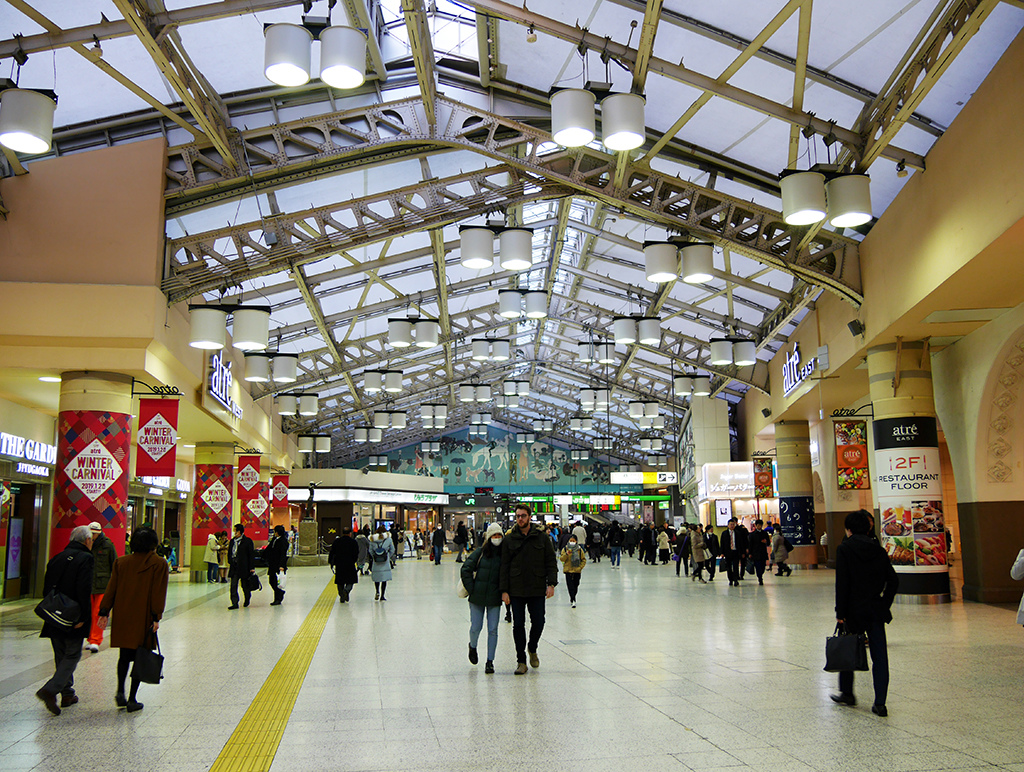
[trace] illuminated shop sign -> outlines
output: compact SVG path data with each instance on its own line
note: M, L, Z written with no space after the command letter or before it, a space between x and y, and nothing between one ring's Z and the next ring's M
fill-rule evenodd
M25 462L21 462L17 464L16 471L17 473L32 476L44 477L49 478L52 470L47 467Z
M799 344L794 344L793 354L786 355L783 367L783 395L787 396L805 381L813 372L817 365L817 358L813 357L805 363L802 363L799 351Z
M36 463L53 465L56 461L57 450L56 446L10 434L0 431L0 455L3 455Z
M173 488L178 492L191 492L191 482L188 480L173 478L162 476L141 476L136 479L145 485L159 487L167 489Z
M210 370L208 384L208 390L211 396L219 403L233 416L237 419L242 419L242 408L234 399L231 394L233 381L231 370L231 362L224 359L220 353L213 353L210 358Z
M701 499L748 498L753 498L755 493L753 462L740 462L716 463L703 465L701 479L699 487Z
M315 488L314 498L315 502L326 502L345 501L375 503L393 503L449 505L449 495L445 494L393 491L386 491L365 489L321 488ZM307 502L309 498L309 488L297 488L289 487L288 496L290 502Z

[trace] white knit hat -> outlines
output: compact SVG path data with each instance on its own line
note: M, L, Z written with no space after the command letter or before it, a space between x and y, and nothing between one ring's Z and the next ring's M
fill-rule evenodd
M501 526L497 523L491 523L488 527L485 533L485 542L490 540L493 536L498 535L502 535L503 533Z

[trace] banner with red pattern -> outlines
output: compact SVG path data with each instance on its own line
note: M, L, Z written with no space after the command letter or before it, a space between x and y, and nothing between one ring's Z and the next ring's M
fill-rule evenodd
M139 400L139 426L136 440L137 450L135 473L136 477L147 476L156 476L175 477L178 407L178 399L160 399L144 398Z
M232 493L234 470L230 464L196 464L195 469L196 477L193 496L193 531L231 531L232 509ZM198 544L193 537L193 545Z
M256 498L259 494L260 488L260 455L243 455L238 458L237 492L238 499L242 502Z
M240 522L245 526L246 535L256 541L266 541L269 537L270 505L270 483L265 481L257 484L256 489L257 493L255 497L241 502Z
M112 539L119 553L124 551L131 437L131 415L98 411L62 411L58 418L57 470L54 487L53 533L51 539L51 556L65 549L73 527L96 521L102 525L106 535Z
M272 478L272 507L288 507L288 497L289 475L284 475L274 475Z

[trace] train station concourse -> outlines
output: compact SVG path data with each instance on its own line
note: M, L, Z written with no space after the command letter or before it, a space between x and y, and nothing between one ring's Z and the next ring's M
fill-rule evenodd
M668 0L0 0L0 770L483 769L1024 770L1020 701L1024 548L1024 124L1024 3L1019 0L731 0L715 3ZM501 613L493 674L468 659L470 614L457 569L476 564L489 529L505 532L503 582L558 576L533 665ZM867 585L850 561L860 548L888 580L871 584L870 672L849 683L822 669L841 598ZM91 573L70 618L90 621L91 638L42 622L32 610L55 604L68 562ZM114 704L118 673L152 649L146 626L159 607L163 679ZM342 603L330 565L350 531L369 570ZM557 554L554 567L523 569L512 545L544 534ZM574 526L587 562L565 553L580 595L571 603L560 557ZM238 609L231 585L255 572L264 587ZM511 593L517 618L539 611L540 595ZM119 581L148 602L133 626ZM375 533L394 553L374 564Z

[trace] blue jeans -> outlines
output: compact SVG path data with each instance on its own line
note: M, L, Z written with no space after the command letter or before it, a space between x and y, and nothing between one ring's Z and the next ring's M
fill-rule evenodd
M434 546L432 549L433 559L436 564L440 564L441 561L442 549L441 547Z
M218 577L218 563L207 562L207 578L208 582L216 582Z
M470 633L470 646L476 649L480 633L482 629L485 611L486 611L488 634L487 661L493 661L495 657L498 639L498 628L501 606L485 607L469 603L471 620Z
M622 548L619 546L613 546L609 547L609 551L611 563L613 566L617 566L621 564L621 554Z

